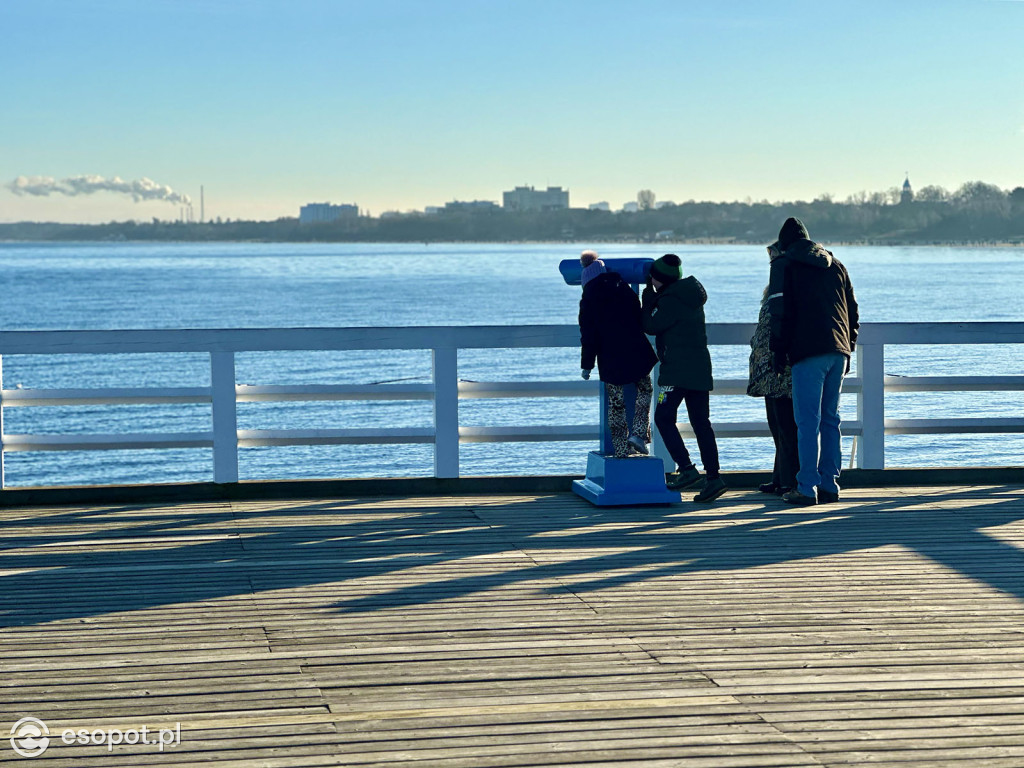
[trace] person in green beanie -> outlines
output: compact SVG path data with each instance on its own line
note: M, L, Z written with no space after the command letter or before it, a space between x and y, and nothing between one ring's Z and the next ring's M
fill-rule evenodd
M660 391L655 412L655 424L678 469L666 478L669 489L685 488L696 484L701 478L678 431L677 416L680 404L685 403L689 420L696 437L701 460L706 473L704 488L693 499L697 502L710 502L722 495L727 489L721 477L717 444L709 414L709 396L713 386L711 358L707 342L704 311L707 295L701 283L693 276L683 277L681 261L676 254L667 254L653 262L642 297L643 328L647 334L655 336L657 353L661 363L658 381Z

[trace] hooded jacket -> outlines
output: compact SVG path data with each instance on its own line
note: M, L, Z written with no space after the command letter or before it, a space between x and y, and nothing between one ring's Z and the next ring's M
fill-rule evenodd
M813 356L835 352L851 357L855 348L859 327L859 312L851 281L845 267L828 250L806 238L798 238L787 247L782 257L772 262L769 281L770 347L772 352L792 364Z
M633 383L648 375L658 360L642 329L640 303L634 291L624 282L619 274L609 271L590 280L584 285L579 312L582 351L581 368L591 370L597 362L600 380L608 384L623 385Z
M659 385L706 391L713 390L712 364L707 342L704 311L707 295L701 283L692 275L669 284L657 293L650 286L643 291L643 327L645 332L655 336L658 356L661 362L658 380Z

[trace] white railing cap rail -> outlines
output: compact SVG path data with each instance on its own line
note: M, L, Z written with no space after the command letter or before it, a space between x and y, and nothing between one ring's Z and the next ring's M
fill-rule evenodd
M1008 344L1024 343L1024 322L975 322L870 322L862 324L858 340L860 344Z
M528 325L524 326L437 326L391 327L204 329L37 331L0 331L0 354L101 354L184 352L319 351L403 349L578 346L579 330L572 325Z
M364 350L386 349L570 347L579 345L578 327L568 325L534 325L302 328L108 330L42 330L0 331L0 354L117 354L121 353ZM945 322L941 323L864 323L858 340L863 344L983 344L1024 343L1024 322ZM706 326L710 345L746 345L755 329L755 323L711 323Z

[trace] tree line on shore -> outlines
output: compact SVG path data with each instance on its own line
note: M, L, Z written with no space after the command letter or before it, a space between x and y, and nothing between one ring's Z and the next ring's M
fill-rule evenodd
M321 223L301 223L294 217L270 221L164 222L115 222L94 225L27 222L0 224L0 240L41 241L113 241L413 242L620 241L689 241L763 243L772 242L782 221L793 215L806 222L814 239L824 242L860 242L884 244L994 243L1024 244L1024 186L1008 192L984 182L969 182L952 194L938 187L923 187L912 200L900 200L895 192L857 195L838 203L826 195L809 202L688 202L655 207L649 204L634 212L570 209L542 211L468 210L399 214L376 218L362 216Z

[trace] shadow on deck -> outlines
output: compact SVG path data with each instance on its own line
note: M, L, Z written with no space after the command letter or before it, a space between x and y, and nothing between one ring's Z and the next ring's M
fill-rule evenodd
M596 508L569 494L235 501L0 509L0 729L30 715L46 722L54 739L34 765L208 764L250 766L386 765L390 766L637 765L897 765L1024 766L1024 487L996 486L851 489L838 504L797 509L755 492L734 491L708 507ZM60 741L64 728L172 727L181 724L182 744L157 753L138 744L107 748ZM5 740L0 753L17 758Z

